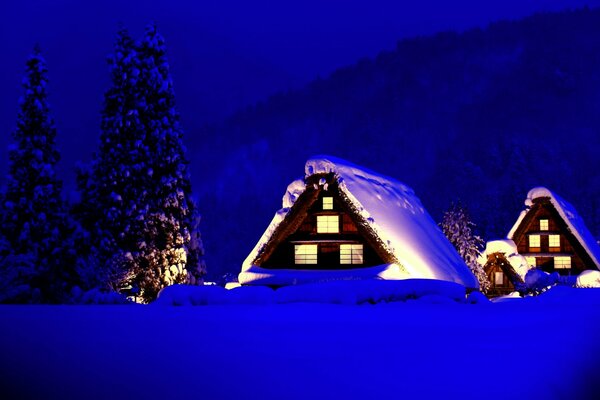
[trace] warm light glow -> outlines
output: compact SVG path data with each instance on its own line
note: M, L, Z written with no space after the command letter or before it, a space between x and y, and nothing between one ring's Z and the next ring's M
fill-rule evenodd
M539 248L540 246L540 235L530 235L529 238L529 247L532 248Z
M339 233L339 216L335 215L332 216L328 215L323 216L317 216L317 233Z
M502 285L504 281L504 276L503 272L495 272L495 277L494 281L495 285Z
M304 244L300 245L295 245L295 264L317 264L318 245L314 244Z
M340 264L363 264L363 244L341 244L340 247Z
M323 210L333 210L333 197L323 197Z
M560 247L560 235L549 235L549 247Z
M525 258L529 266L536 267L536 257L528 256L525 257Z
M554 257L554 268L557 269L570 269L571 267L571 257L565 256L561 256L557 257Z
M546 219L540 219L540 231L547 231L549 228L548 220Z

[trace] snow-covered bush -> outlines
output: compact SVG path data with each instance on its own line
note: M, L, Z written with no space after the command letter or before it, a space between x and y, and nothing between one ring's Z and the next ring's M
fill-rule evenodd
M581 274L577 276L576 280L575 287L580 288L600 288L600 271L596 270L585 270Z
M459 205L453 204L449 210L444 213L441 227L444 234L456 249L478 281L480 286L480 290L484 293L488 291L491 285L482 265L478 261L484 242L481 238L474 233L475 224L471 220L466 209Z
M537 268L533 268L528 271L525 277L525 289L528 294L540 294L559 283L560 278L558 273L556 272L550 274Z

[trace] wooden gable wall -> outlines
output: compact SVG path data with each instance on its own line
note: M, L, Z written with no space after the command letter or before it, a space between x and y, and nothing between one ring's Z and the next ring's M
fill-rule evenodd
M531 208L515 232L513 239L518 249L519 254L529 257L528 261L533 265L533 256L535 260L535 266L547 272L557 272L562 275L577 275L586 269L594 268L593 262L583 247L569 229L566 223L552 204L549 198L538 198L533 201ZM555 257L570 257L571 268L559 268L555 262ZM550 246L550 235L559 235L559 246ZM531 246L530 236L539 236L540 240L539 246ZM548 230L541 230L540 220L548 220Z
M344 269L368 267L395 262L388 254L379 247L377 242L367 230L357 222L357 217L340 194L337 184L332 176L327 176L327 186L318 183L322 177L312 177L313 181L307 183L307 189L298 199L272 239L272 243L266 245L267 249L255 263L263 268L278 269ZM317 246L316 263L298 263L296 257L298 247L302 245ZM348 263L348 254L343 264L340 250L342 245L362 245L362 262L356 263L359 258L355 253L352 263ZM318 219L323 216L338 217L338 227L337 232L325 233L318 231ZM323 209L323 198L333 198L332 209Z

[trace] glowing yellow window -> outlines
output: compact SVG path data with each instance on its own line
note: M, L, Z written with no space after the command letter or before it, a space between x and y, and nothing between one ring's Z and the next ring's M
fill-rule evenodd
M541 241L540 240L540 235L530 235L529 238L529 247L532 248L539 248L540 246Z
M502 285L504 281L504 276L503 272L495 272L495 277L494 281L495 285Z
M528 256L525 257L525 258L529 266L536 267L536 257Z
M317 233L339 233L339 216L336 215L332 216L327 215L323 216L317 216Z
M547 231L549 228L548 220L546 219L540 219L540 231Z
M554 268L557 269L570 269L571 267L571 257L563 256L559 256L561 257L554 257Z
M549 247L559 248L560 246L560 235L549 235Z
M363 244L341 244L340 247L340 264L363 264Z
M301 245L295 245L295 264L317 264L317 260L318 246L316 245L303 244Z
M323 197L323 201L322 206L323 206L323 210L333 210L333 198L331 197Z

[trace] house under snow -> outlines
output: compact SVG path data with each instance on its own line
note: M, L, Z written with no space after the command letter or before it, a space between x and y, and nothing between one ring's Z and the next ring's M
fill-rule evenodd
M525 208L508 234L508 239L488 242L484 257L480 262L485 263L485 268L492 285L488 294L499 295L514 291L519 285L524 283L525 276L530 269L537 268L547 272L556 272L561 275L578 275L585 270L600 270L600 247L573 206L556 194L543 187L537 187L530 190L525 201Z
M468 288L478 288L477 280L409 187L393 179L334 157L320 156L306 161L304 179L296 180L289 185L283 199L283 208L277 212L264 234L244 262L238 279L241 284L280 286L317 281L359 279L401 279L416 278L435 279L459 283Z
M585 270L591 269L600 270L600 247L573 206L556 194L543 187L537 187L530 190L525 201L526 209L522 211L518 219L508 234L508 239L512 239L516 245L519 253L525 257L529 265L550 272L556 271L562 275L577 275Z

